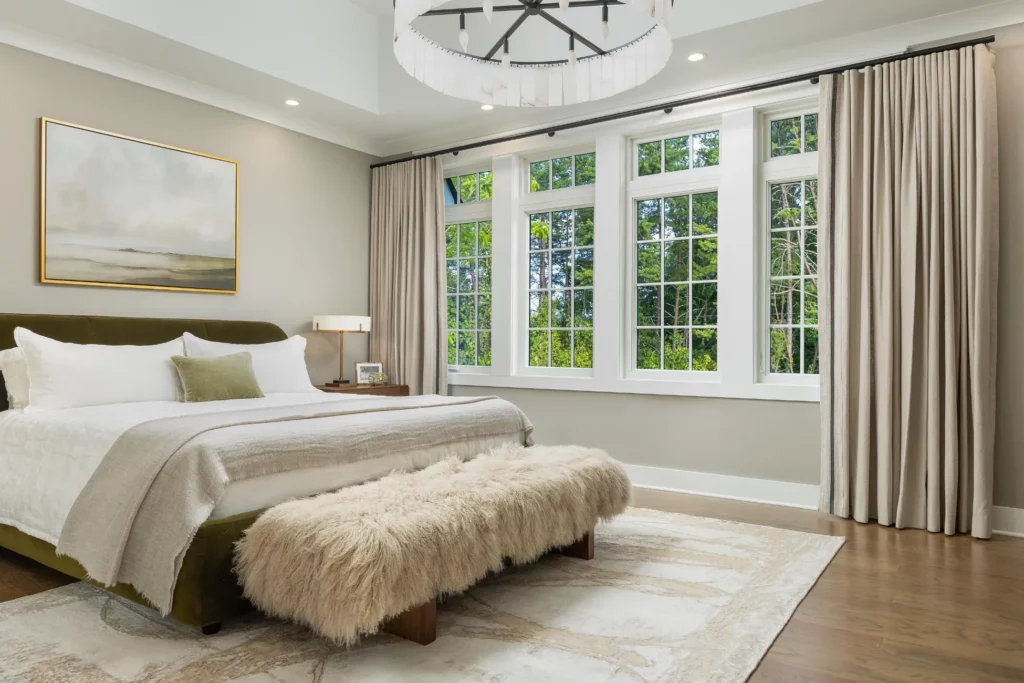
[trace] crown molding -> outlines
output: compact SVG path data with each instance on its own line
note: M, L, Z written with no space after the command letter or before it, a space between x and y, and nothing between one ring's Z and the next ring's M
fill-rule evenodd
M9 22L0 22L0 42L11 46L162 91L348 148L376 156L382 156L382 148L377 142L364 136L351 134L334 127L308 121L283 117L268 106L231 93L72 42L51 37Z

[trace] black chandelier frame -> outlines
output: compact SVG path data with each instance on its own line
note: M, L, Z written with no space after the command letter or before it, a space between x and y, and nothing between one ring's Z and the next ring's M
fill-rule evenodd
M571 28L551 14L547 10L560 8L559 3L541 0L519 0L519 4L511 5L494 5L492 12L520 12L520 15L483 57L461 52L467 56L486 61L497 62L495 56L502 48L507 54L511 37L532 16L540 17L567 34L569 38L569 50L573 51L577 40L597 55L604 55L610 52ZM602 7L602 21L607 22L609 17L608 10L610 6L626 5L622 0L572 0L568 5L569 9ZM483 14L483 7L467 8L435 9L419 15L424 17L456 15L460 17L460 28L465 28L465 14ZM512 63L527 66L536 66L568 63L569 60L537 61L517 61Z

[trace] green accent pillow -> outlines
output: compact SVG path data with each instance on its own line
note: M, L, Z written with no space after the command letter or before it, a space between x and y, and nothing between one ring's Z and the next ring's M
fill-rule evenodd
M260 398L264 397L253 371L251 354L247 352L209 358L195 358L180 356L171 356L181 381L186 402L202 402L223 400Z

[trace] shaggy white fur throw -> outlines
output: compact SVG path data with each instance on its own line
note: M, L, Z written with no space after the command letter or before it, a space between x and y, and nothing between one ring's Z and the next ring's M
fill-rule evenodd
M602 451L579 447L505 446L466 462L453 458L412 473L396 473L374 482L275 506L261 516L238 543L235 563L246 597L267 614L305 624L320 634L343 644L354 644L361 635L375 633L383 621L437 597L466 590L491 572L501 570L506 558L516 564L530 563L552 548L567 545L585 535L599 520L612 518L626 510L632 487L622 466Z

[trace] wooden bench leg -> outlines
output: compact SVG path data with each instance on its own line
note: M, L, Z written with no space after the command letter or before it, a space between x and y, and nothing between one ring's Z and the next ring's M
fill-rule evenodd
M386 632L422 645L428 645L436 640L436 600L432 600L417 607L412 608L388 621L382 625L381 630Z
M565 556L586 560L590 560L595 557L594 545L594 533L592 529L580 539L570 545L555 549L552 551Z
M213 635L219 633L222 627L222 622L216 622L208 624L202 626L201 630L203 634L208 636Z

